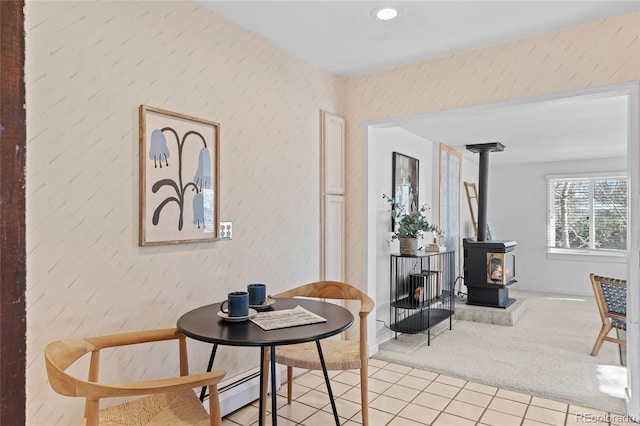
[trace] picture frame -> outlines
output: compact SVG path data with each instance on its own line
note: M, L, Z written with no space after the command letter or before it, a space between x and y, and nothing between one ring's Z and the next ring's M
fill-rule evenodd
M218 123L146 105L139 106L139 245L143 246L216 241L219 237L219 151L220 127Z
M392 175L393 198L395 203L403 206L406 213L410 213L419 209L419 160L398 152L393 152ZM392 218L392 231L395 231L399 218Z

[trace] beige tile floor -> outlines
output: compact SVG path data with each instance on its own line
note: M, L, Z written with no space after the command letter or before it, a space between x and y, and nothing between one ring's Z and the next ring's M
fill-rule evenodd
M613 414L498 388L378 360L371 359L369 363L369 425L410 426L431 425L436 426L481 425L494 426L577 425L581 424L602 425L636 425L620 414ZM294 400L291 405L286 405L286 386L282 386L278 392L278 425L328 426L335 424L321 371L312 371L294 379ZM359 404L360 396L358 371L330 372L332 388L335 397L341 424L345 426L356 426L361 424ZM227 415L223 420L223 426L252 426L257 424L258 414L258 401ZM270 411L266 423L271 424Z

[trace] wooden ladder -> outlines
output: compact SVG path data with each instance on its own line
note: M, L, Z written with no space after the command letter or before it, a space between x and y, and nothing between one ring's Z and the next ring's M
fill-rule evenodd
M475 210L477 210L478 196L476 184L464 181L464 185L467 199L475 235L476 237L478 233L477 222ZM475 209L474 208L474 202L471 200L475 200Z

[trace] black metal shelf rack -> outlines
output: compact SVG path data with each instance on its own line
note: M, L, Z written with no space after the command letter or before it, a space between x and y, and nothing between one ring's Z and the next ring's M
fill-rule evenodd
M449 329L451 330L454 311L455 254L452 250L442 252L420 252L416 255L391 254L390 281L390 315L388 328L395 332L395 339L398 333L421 333L426 331L428 336L428 345L430 345L431 328L449 318Z

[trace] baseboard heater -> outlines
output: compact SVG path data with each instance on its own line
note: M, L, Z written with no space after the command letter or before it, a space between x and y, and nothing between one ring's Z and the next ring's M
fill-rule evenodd
M223 417L259 399L260 395L260 370L257 368L234 377L219 384L218 390L219 392L221 412ZM276 383L281 383L281 373L280 368L276 368ZM267 392L271 392L270 383Z

